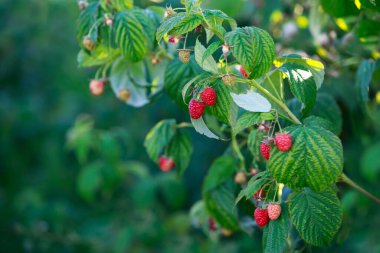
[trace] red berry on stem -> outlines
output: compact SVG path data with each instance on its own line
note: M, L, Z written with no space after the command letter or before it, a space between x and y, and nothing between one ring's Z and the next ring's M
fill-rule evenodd
M268 215L271 220L275 220L280 216L281 212L282 208L281 210L281 205L280 205L276 203L270 203L267 208L268 212Z
M246 78L248 78L248 75L243 67L243 66L240 65L239 68L239 72Z
M265 196L265 192L264 194L263 189L259 189L253 196L254 198L259 199L266 197Z
M210 217L209 219L208 217L208 222L209 230L212 231L216 231L217 227L216 228L216 223L214 219Z
M281 134L276 134L275 139L275 143L277 147L280 151L287 151L291 148L292 144L292 138L290 134L286 133L279 133Z
M216 94L215 90L211 87L207 87L200 95L200 96L202 100L206 106L211 106L215 104L216 98Z
M89 88L91 92L94 96L98 96L102 94L104 91L105 83L99 80L94 79L93 81L92 79L89 85Z
M189 109L190 117L194 119L198 119L199 118L203 115L205 107L204 103L196 100L192 98L189 104Z
M270 156L270 146L268 142L267 141L263 141L260 145L260 150L263 156L266 160L269 160Z
M175 167L175 163L173 159L169 157L161 156L158 161L159 168L164 172L168 172L169 171L174 167Z
M259 227L264 227L269 221L268 210L266 209L256 208L254 212L254 218Z

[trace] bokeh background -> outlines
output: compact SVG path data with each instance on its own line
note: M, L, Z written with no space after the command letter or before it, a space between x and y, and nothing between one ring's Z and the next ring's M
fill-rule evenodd
M192 225L188 210L201 196L200 191L202 180L212 160L221 154L227 145L193 133L194 152L190 166L183 179L178 181L173 174L162 174L148 158L143 146L144 135L162 118L176 118L183 121L188 120L187 115L164 94L140 110L126 106L116 99L109 88L102 97L93 97L88 90L88 84L95 70L78 69L76 59L79 48L75 38L76 21L79 11L76 0L0 0L0 247L0 252L8 253L19 252L249 252L261 252L261 233L257 228L251 236L241 232L228 237L210 238ZM326 65L326 77L322 92L332 94L341 109L343 129L341 135L345 151L345 173L376 195L380 196L380 92L380 74L378 60L369 89L369 101L362 101L360 85L357 80L357 70L364 59L379 59L379 27L363 30L364 35L356 36L349 32L356 19L336 19L326 14L311 14L310 10L317 1L265 0L205 0L206 7L219 9L236 18L240 26L255 25L268 30L276 40L279 52L300 51L321 59ZM344 208L344 223L334 243L326 249L313 248L300 244L299 252L380 252L380 207L365 197L343 185L339 185ZM180 1L146 1L135 1L138 6L171 4L178 7ZM378 41L374 44L362 39L376 36Z

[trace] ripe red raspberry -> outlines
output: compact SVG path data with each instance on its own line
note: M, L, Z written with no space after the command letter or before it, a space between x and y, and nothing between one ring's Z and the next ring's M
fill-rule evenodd
M275 139L275 143L277 147L280 151L287 151L291 148L292 144L292 138L290 134L286 133L279 133L281 134L276 134Z
M266 197L265 196L265 191L264 193L263 189L259 189L253 196L254 198L259 199Z
M271 220L275 220L280 216L281 212L281 206L279 204L275 203L270 203L267 208L268 212L268 215Z
M204 112L205 106L203 102L200 102L192 98L189 104L189 111L191 118L195 119L199 119L203 114Z
M94 96L98 96L100 95L104 92L105 84L103 81L94 79L93 81L92 79L89 85L89 88L91 92Z
M269 160L270 156L270 145L267 141L263 141L260 145L260 150L263 156L266 160Z
M239 68L239 72L246 78L248 78L248 75L243 67L243 66L240 65Z
M215 104L216 98L216 94L215 90L211 87L207 87L200 95L200 96L206 107L207 106L211 106Z
M254 218L259 227L264 227L269 221L268 210L266 209L256 208L254 212Z
M170 43L174 43L172 44L176 43L176 38L173 36L169 38L168 41Z
M158 161L159 168L164 172L168 172L169 171L174 167L175 167L175 163L173 159L169 157L161 156Z

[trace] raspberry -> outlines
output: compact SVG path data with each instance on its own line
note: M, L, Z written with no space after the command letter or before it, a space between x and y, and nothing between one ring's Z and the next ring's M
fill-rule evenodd
M236 174L234 179L235 183L242 185L246 183L247 182L247 178L244 172L241 171L237 173Z
M94 49L95 45L95 44L91 38L90 36L84 36L82 42L84 48L90 51Z
M276 134L275 139L275 143L277 147L280 151L287 151L291 148L292 144L292 138L290 134L286 133L279 133L281 134Z
M94 96L98 96L102 94L104 91L105 83L100 80L98 80L94 79L93 81L92 79L89 85L89 88L91 92Z
M175 163L173 159L169 157L161 156L158 161L158 164L160 168L163 172L167 172L171 170L174 166L175 168Z
M263 227L269 222L268 210L266 209L256 208L254 212L254 218L258 226Z
M260 150L263 156L266 160L269 160L270 156L270 146L268 142L267 141L263 141L260 145Z
M208 226L210 231L216 231L217 227L216 228L216 223L214 219L210 217L209 219L208 217Z
M231 74L226 74L228 75L223 75L222 77L223 83L228 86L229 86L233 85L236 81L236 79L235 75Z
M181 62L186 64L186 62L187 64L190 60L191 55L190 50L186 49L180 49L182 50L178 50L178 52L179 58Z
M265 196L265 192L264 194L263 189L259 189L253 196L254 198L259 199L266 197Z
M127 102L129 99L131 95L129 90L127 89L122 89L118 91L118 98L122 101Z
M279 204L275 203L270 203L267 208L268 210L268 215L271 220L275 220L280 216L281 212L281 206Z
M216 94L215 90L211 87L207 87L200 95L200 96L202 100L206 106L211 106L215 104L216 98Z
M171 43L175 44L176 42L176 37L173 36L169 38L168 41L170 43Z
M196 119L200 118L204 112L205 106L203 102L200 102L192 98L189 104L189 111L191 118Z
M246 78L248 78L248 75L243 67L243 66L240 65L239 68L239 72Z

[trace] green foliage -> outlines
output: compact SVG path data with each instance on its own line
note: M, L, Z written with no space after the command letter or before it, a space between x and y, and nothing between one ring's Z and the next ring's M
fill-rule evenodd
M327 130L317 125L311 124L309 125L299 125L283 129L292 136L293 142L292 148L287 152L282 152L275 148L272 153L269 162L269 168L272 174L277 181L285 184L291 188L296 189L304 187L308 187L315 191L322 191L335 183L342 172L343 166L343 151L341 141L334 134Z
M187 133L182 130L177 130L177 132L169 146L168 151L168 155L174 159L179 177L183 177L182 176L189 164L192 152L193 152L193 148L192 144L191 139L188 133Z
M144 56L147 50L147 44L146 39L145 32L138 18L139 16L141 19L141 15L135 16L134 12L126 10L117 14L115 22L115 38L116 44L120 47L123 54L125 56L132 61L137 61L141 60ZM144 23L146 19L140 20Z
M226 43L231 46L233 46L231 50L233 54L244 68L250 76L250 78L256 78L260 77L269 71L273 63L275 56L275 48L274 43L270 35L265 31L259 28L255 27L246 27L244 28L239 28L226 34L225 37Z
M258 190L262 188L263 186L264 185L269 182L270 178L270 174L269 171L264 171L251 178L248 182L246 187L242 190L240 192L236 200L236 204L242 199L245 197L246 201L247 200L253 197L254 194L258 192Z
M176 131L175 127L176 121L173 119L169 120L163 120L156 124L149 132L146 137L144 144L145 147L149 156L153 161L158 162L158 160L159 156L162 152L166 145L167 146L174 136ZM183 141L178 139L178 143Z
M288 245L288 240L290 229L290 224L288 211L285 205L282 205L282 211L280 217L276 220L270 220L269 224L264 229L263 236L263 240L264 248L266 253L277 253L286 252Z
M334 237L341 225L343 216L343 212L341 204L334 190L328 188L326 191L318 193L312 191L308 189L305 189L299 192L292 193L289 198L289 210L292 222L304 240L309 243L316 246L324 246L329 244Z

